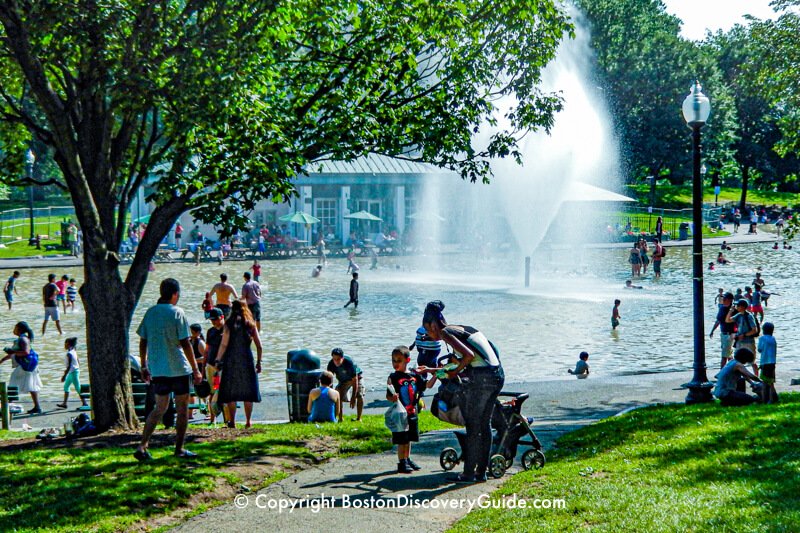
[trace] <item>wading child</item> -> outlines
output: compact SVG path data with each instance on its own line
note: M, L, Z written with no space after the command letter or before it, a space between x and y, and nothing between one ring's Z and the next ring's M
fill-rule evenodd
M349 294L350 298L348 302L344 306L346 309L351 303L354 304L354 308L357 308L358 304L358 292L359 288L358 277L359 277L358 272L352 272L352 279L350 285L350 289Z
M205 297L202 303L202 308L204 312L204 316L206 319L210 319L210 311L214 308L214 304L212 300L210 292L206 292Z
M776 360L777 344L773 334L774 330L774 326L771 322L763 323L763 335L759 338L758 345L758 350L760 354L760 377L764 385L762 392L762 401L767 404L778 403L778 396L774 385L776 377L775 369L776 365Z
M419 400L422 392L427 387L427 380L421 375L414 372L408 372L407 368L410 361L410 353L408 348L404 346L398 346L393 350L391 355L394 372L390 374L387 383L388 387L386 399L394 404L399 400L405 409L408 417L408 430L404 432L392 432L392 442L397 445L398 461L398 473L410 473L421 468L410 458L411 442L419 442L418 419L417 412ZM394 394L390 394L390 390L394 390Z
M63 312L66 313L66 289L70 278L66 275L62 275L59 281L55 282L55 284L58 288L57 303L61 301Z
M74 387L81 400L83 406L87 406L86 400L80 396L80 368L76 349L77 347L77 337L72 337L65 340L64 347L66 351L66 366L64 374L61 379L64 384L64 401L56 406L66 410L70 386Z
M718 293L715 297L715 299L714 303L720 307L722 306L722 302L724 295L724 289L722 288L718 288Z
M253 277L254 281L258 282L260 279L261 272L261 268L262 268L258 261L259 260L254 260L253 264L250 268L253 272Z
M762 292L757 285L750 298L751 306L750 310L759 320L763 322L764 318L764 310L762 305L762 301L763 297Z
M67 306L75 313L75 303L77 298L78 290L76 283L76 279L71 278L68 285L66 289L67 302Z
M579 359L576 364L575 369L568 369L568 373L574 375L579 379L584 379L588 377L589 373L589 366L587 362L589 357L589 353L584 351L579 354Z
M611 320L612 330L615 330L619 326L620 322L621 316L619 312L619 306L621 305L621 301L617 298L614 302L614 306L612 310L612 315Z

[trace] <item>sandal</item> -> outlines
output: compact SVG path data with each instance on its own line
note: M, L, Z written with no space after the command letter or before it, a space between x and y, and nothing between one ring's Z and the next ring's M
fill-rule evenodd
M67 405L62 403L57 403L56 406L62 409L66 409L67 407Z
M181 458L185 458L189 459L193 458L197 458L198 456L197 454L188 450L185 449L180 452L176 452L175 457Z

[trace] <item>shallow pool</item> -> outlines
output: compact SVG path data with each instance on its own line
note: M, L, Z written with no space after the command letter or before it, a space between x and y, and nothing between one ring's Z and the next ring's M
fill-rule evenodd
M532 288L522 289L521 258L503 254L481 259L467 253L436 256L381 258L378 270L369 270L369 259L361 260L359 309L342 309L348 299L349 279L346 259L332 259L319 279L309 277L315 261L306 259L264 262L262 281L267 280L262 303L262 336L265 349L262 388L272 392L283 390L287 350L310 347L323 357L324 365L332 348L340 345L363 368L368 388L381 388L391 370L390 355L393 346L411 344L427 301L438 298L446 303L445 315L451 323L474 325L498 345L509 383L564 376L582 350L589 351L592 374L602 375L687 369L687 381L692 361L692 295L689 248L670 247L661 280L654 280L651 273L634 283L645 286L644 290L627 290L622 287L630 272L625 249L560 249L544 256L535 256ZM738 246L726 255L734 262L705 274L706 334L710 331L716 312L714 297L719 286L728 289L750 285L758 266L770 290L780 294L770 298L766 319L775 323L780 373L798 368L797 343L800 331L792 325L800 316L794 297L800 292L800 259L796 251L773 250L767 243ZM10 344L14 322L27 319L36 332L35 346L41 355L40 370L48 398L60 393L63 368L63 338L78 335L83 381L87 380L83 310L63 317L65 336L60 338L51 322L44 338L40 336L42 317L41 292L48 270L22 270L14 312L0 311L0 337ZM190 321L204 323L200 302L223 271L239 289L249 262L230 262L223 264L158 264L148 283L134 320L133 333L145 310L156 301L159 281L167 276L179 279L183 288L180 302ZM622 324L615 333L611 331L610 318L614 298L621 299ZM719 341L705 337L710 368L718 365ZM80 267L53 272L83 279ZM0 380L7 380L11 364L0 365ZM138 336L131 334L131 352L138 353ZM717 247L708 246L704 257L716 257ZM11 272L3 271L3 283Z

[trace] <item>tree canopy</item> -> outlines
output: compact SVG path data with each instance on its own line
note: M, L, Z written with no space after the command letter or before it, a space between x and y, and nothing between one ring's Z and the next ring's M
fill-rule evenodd
M554 0L410 0L403 2L324 0L291 2L219 0L132 0L0 1L0 78L0 168L7 181L19 184L24 152L34 141L46 149L63 174L51 180L69 192L84 234L86 282L80 291L87 309L87 334L95 416L100 426L126 425L131 418L126 360L129 322L147 277L147 263L179 215L191 209L195 217L225 228L244 225L246 213L263 197L281 201L293 194L292 178L318 161L353 159L369 152L422 161L459 171L466 180L489 180L488 158L517 155L517 141L529 128L549 128L561 103L557 95L540 92L540 69L553 58L559 42L571 27ZM151 175L158 178L149 199L156 205L125 281L120 278L118 252L125 235L126 214L137 190ZM480 123L493 120L494 101L512 94L518 102L485 149L474 150L470 139Z
M600 84L604 87L623 147L623 156L628 164L629 180L635 182L649 175L666 176L677 183L690 176L688 131L680 114L680 105L692 81L697 78L712 101L712 114L703 132L703 156L711 176L717 176L724 182L742 181L745 189L750 178L758 185L783 190L796 190L797 161L783 136L788 134L797 102L789 103L784 87L796 83L797 47L793 38L799 28L795 14L773 22L757 22L708 36L703 42L691 42L679 36L681 20L667 13L661 0L586 0L580 2L590 25ZM770 53L758 41L768 42L770 38L782 41L783 48L772 46ZM748 65L756 66L761 75L751 75ZM783 5L798 5L798 0L784 0Z

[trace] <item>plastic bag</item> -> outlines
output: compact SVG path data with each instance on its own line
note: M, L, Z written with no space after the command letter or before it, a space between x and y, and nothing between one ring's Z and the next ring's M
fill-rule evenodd
M399 433L408 431L409 427L408 422L408 416L405 408L398 399L385 413L385 425L392 433Z

